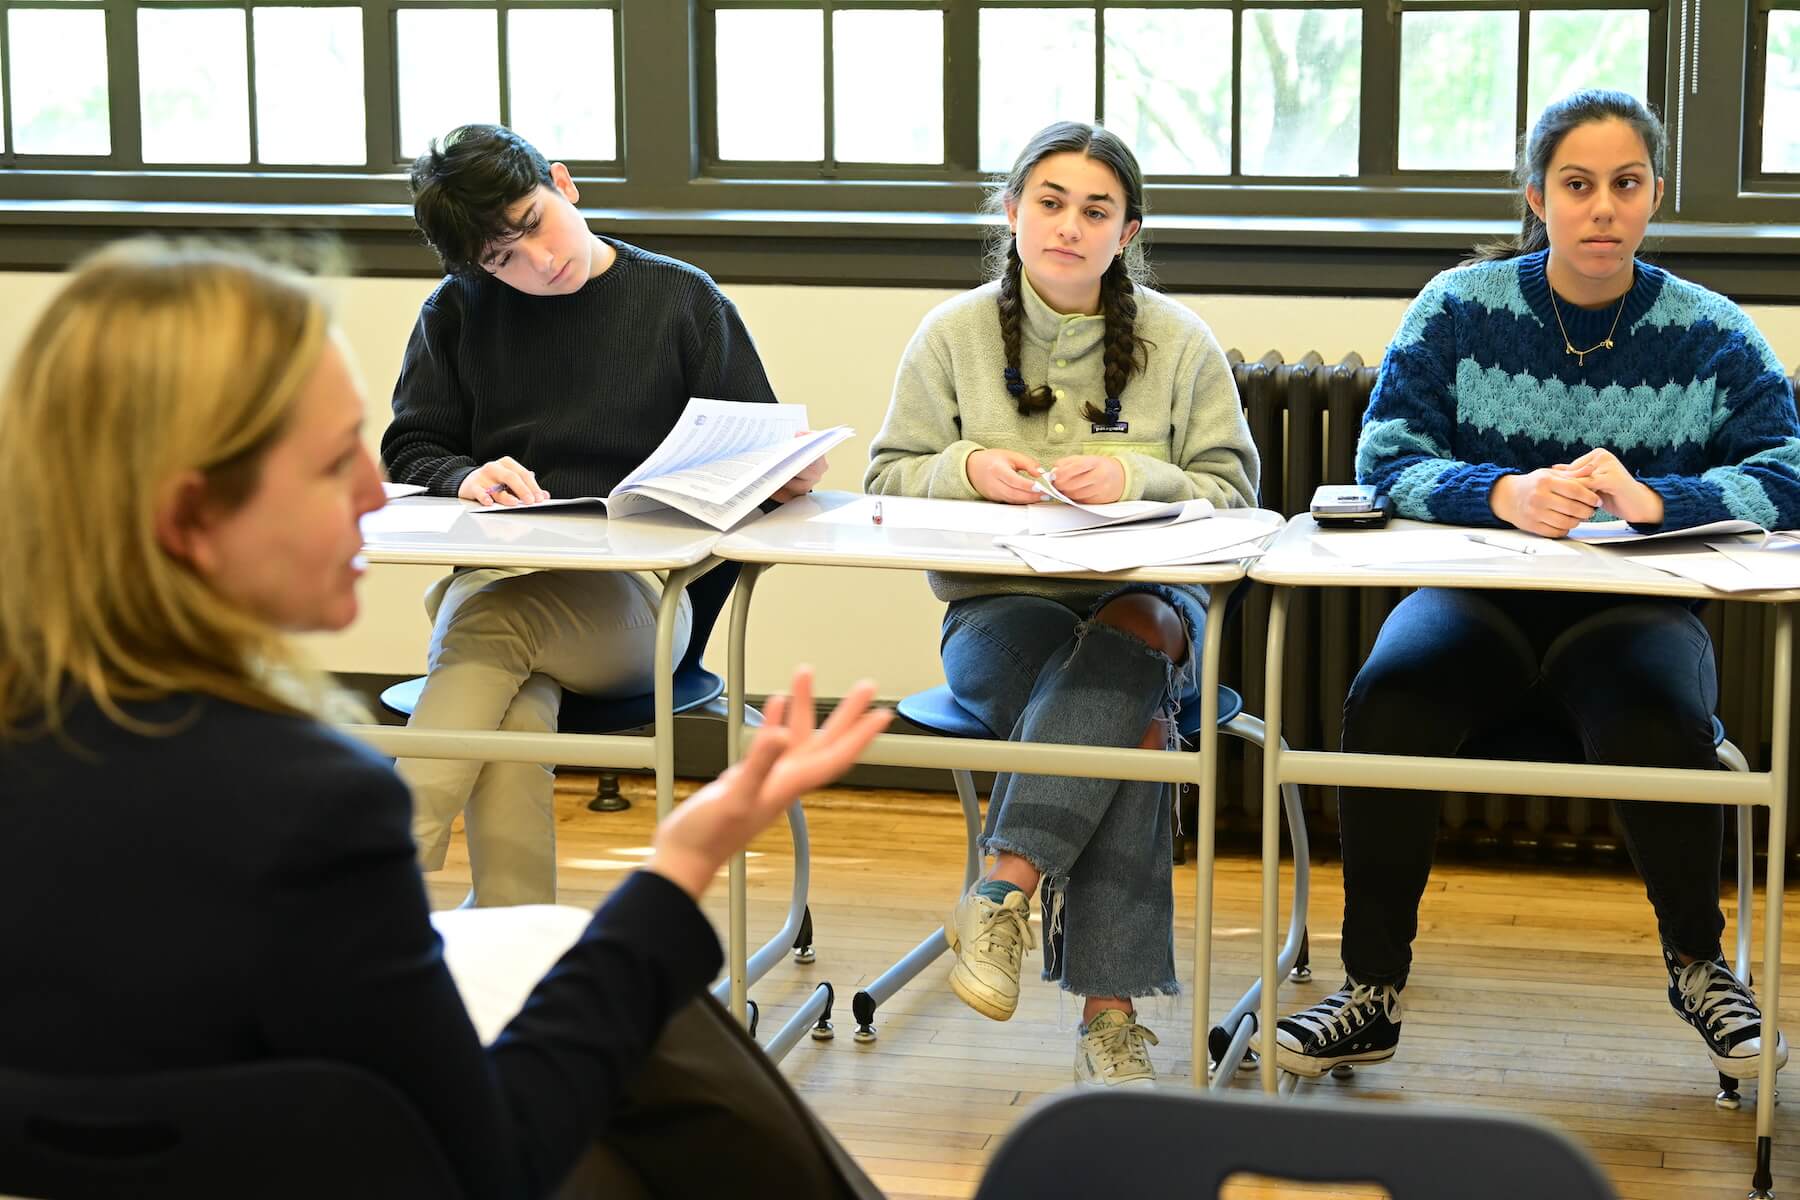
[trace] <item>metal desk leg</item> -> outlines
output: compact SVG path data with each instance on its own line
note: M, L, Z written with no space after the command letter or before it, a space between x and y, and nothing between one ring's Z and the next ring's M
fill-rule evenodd
M745 636L754 587L764 567L745 563L741 569L734 591L729 634L727 735L726 748L728 762L735 763L741 755L744 720L745 686ZM729 913L728 919L727 964L730 981L729 1010L742 1023L748 1023L747 858L740 852L731 858L728 869Z
M1782 921L1784 896L1788 781L1790 777L1790 729L1793 676L1793 606L1783 604L1776 609L1770 775L1771 795L1765 902L1765 946L1761 981L1762 1043L1757 1101L1757 1153L1750 1197L1767 1200L1773 1196L1772 1170L1773 1130L1776 1102L1776 1050L1778 1039Z
M1228 600L1236 584L1230 582L1213 586L1205 628L1198 689L1201 708L1197 753L1196 867L1194 969L1191 1053L1193 1086L1205 1088L1207 1073L1212 940L1212 916L1218 774L1218 685L1219 659Z
M1260 1025L1261 1041L1260 1082L1265 1093L1275 1094L1278 1082L1276 1039L1276 997L1279 984L1278 948L1275 929L1278 918L1280 777L1282 749L1282 719L1285 631L1290 595L1289 588L1274 587L1271 598L1265 670L1265 727L1262 823L1261 1004Z
M656 800L658 822L667 817L672 810L674 799L673 635L679 603L691 583L718 565L723 560L708 558L698 564L672 572L663 589L659 604L654 657L654 723Z

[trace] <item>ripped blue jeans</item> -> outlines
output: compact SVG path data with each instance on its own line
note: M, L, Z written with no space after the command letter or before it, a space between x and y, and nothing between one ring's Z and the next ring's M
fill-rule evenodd
M941 646L945 674L955 698L997 736L1019 741L1138 748L1153 718L1171 718L1197 696L1195 655L1205 618L1204 595L1196 589L1134 584L1095 592L1073 603L1025 595L994 595L954 601L944 617ZM990 797L982 848L985 853L1015 852L1042 872L1044 978L1082 996L1141 996L1179 993L1174 961L1170 826L1173 789L1167 784L1001 773ZM1187 626L1189 649L1180 665L1131 634L1091 618L1106 602L1127 592L1148 592L1172 606Z

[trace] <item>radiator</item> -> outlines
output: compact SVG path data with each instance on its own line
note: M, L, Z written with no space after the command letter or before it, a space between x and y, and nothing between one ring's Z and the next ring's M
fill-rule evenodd
M1262 457L1262 505L1288 515L1304 512L1317 485L1353 481L1356 439L1377 371L1354 354L1329 365L1315 352L1289 364L1273 353L1251 362L1234 350L1229 354L1248 423ZM1386 614L1405 593L1399 588L1345 589L1297 589L1290 607L1283 732L1291 748L1337 749L1343 699ZM1623 841L1609 802L1580 799L1459 794L1446 796L1442 840L1470 852L1567 859L1623 857ZM1754 770L1765 769L1770 741L1773 624L1762 605L1714 600L1701 613L1713 637L1720 675L1719 718ZM1225 642L1220 679L1242 692L1248 712L1263 715L1267 588L1253 585ZM1238 739L1221 739L1225 758L1220 800L1220 834L1227 836L1256 834L1260 818L1261 754ZM1336 799L1332 789L1307 788L1306 803L1317 849L1330 854L1336 847ZM1800 822L1789 821L1789 854L1800 839Z

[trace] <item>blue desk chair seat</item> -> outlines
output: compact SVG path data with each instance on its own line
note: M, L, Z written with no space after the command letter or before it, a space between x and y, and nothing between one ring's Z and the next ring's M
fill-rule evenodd
M1305 920L1309 879L1307 835L1296 785L1282 786L1284 812L1295 852L1295 892L1287 940L1279 957L1280 970L1299 981L1310 977ZM858 1024L854 1039L866 1043L877 1039L874 1017L877 1009L949 948L941 927L853 998L853 1012ZM1223 1087L1233 1071L1254 1067L1256 1058L1249 1047L1262 985L1257 981L1209 1033L1208 1051L1213 1071L1213 1087ZM992 731L957 702L946 684L901 699L896 710L914 725L943 736L971 738L1004 738L1009 731ZM978 845L983 821L971 771L956 769L951 772L964 814L967 843L963 891L971 887L980 874L982 857ZM1218 686L1218 730L1262 747L1266 734L1262 720L1244 712L1242 698L1234 689ZM1177 716L1179 733L1191 745L1198 736L1201 706L1185 705Z
M254 1196L272 1200L422 1196L453 1200L462 1194L432 1134L408 1100L386 1081L356 1067L325 1061L275 1061L187 1071L106 1077L58 1077L0 1069L0 1194L81 1200L188 1200L193 1197Z

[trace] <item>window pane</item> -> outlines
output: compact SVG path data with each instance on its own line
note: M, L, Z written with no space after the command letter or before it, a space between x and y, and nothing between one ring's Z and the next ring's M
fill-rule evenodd
M723 159L766 160L820 160L824 155L823 12L817 11L728 10L716 13L716 89L719 156Z
M1800 172L1800 12L1779 10L1769 12L1768 42L1763 122L1762 168L1770 172Z
M147 162L244 163L250 160L247 67L244 17L241 10L210 9L141 9L138 14L139 66L143 158Z
M1402 14L1399 167L1411 170L1509 170L1514 160L1519 15L1515 12L1413 13Z
M1353 9L1250 10L1243 14L1242 172L1249 175L1352 176L1359 172L1361 53L1361 12Z
M278 7L253 10L259 159L268 164L363 164L366 160L362 24L360 7L302 8Z
M1232 37L1231 14L1226 10L1174 11L1116 8L1105 15L1105 123L1131 146L1146 174L1226 174L1230 169Z
M979 163L983 170L1006 171L1034 133L1057 120L1092 121L1095 116L1095 33L1092 9L984 9L980 14L980 102Z
M103 155L111 153L104 16L100 11L59 12L16 8L9 13L8 67L13 109L14 149L22 154Z
M601 161L616 159L614 16L608 9L526 9L508 11L508 77L511 125L551 159ZM576 72L545 69L543 52L549 47L578 56L584 67Z
M1582 88L1614 88L1644 100L1647 91L1650 13L1643 11L1533 11L1530 15L1530 56L1527 63L1527 128L1549 103Z
M851 10L833 14L835 157L846 162L940 163L943 159L943 17L941 12L915 11L889 13Z
M409 158L422 152L431 140L467 123L496 123L500 120L497 13L491 10L404 9L397 14L398 97L401 153Z

